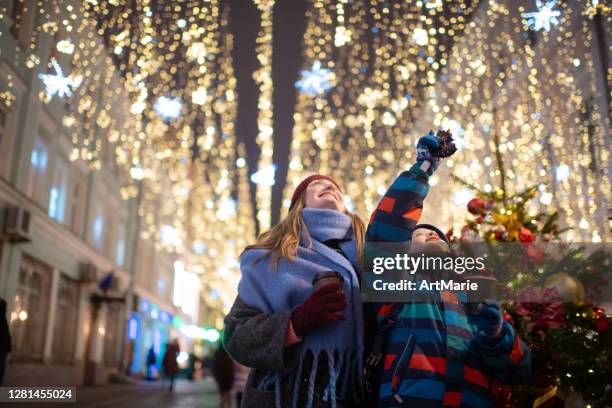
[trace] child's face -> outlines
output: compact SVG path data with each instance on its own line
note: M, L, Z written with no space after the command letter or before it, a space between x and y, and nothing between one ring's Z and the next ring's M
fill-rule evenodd
M315 180L308 185L305 192L305 207L316 208L325 208L344 212L345 209L343 201L343 195L335 184L325 179Z
M449 252L450 249L447 243L439 236L437 232L427 228L417 228L412 235L411 248L411 252L415 252L418 248L418 252Z

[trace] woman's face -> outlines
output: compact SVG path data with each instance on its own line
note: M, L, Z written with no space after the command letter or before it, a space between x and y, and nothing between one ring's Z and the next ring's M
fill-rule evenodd
M305 207L315 208L330 209L345 212L345 207L343 201L343 195L335 184L325 179L315 180L308 185L305 191Z

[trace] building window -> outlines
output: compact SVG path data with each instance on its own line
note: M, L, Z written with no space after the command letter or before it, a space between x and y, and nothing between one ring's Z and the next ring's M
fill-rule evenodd
M85 190L83 180L77 175L73 180L74 180L71 187L70 208L70 227L73 232L79 236L82 234L83 224L84 198Z
M66 199L68 187L68 167L64 159L58 158L56 164L53 183L49 195L49 204L48 213L50 217L60 223L64 223L65 217Z
M24 255L21 264L14 309L11 315L11 330L13 342L13 352L16 360L27 361L41 361L43 357L48 315L52 269L48 266Z
M11 157L8 150L12 148L9 144L9 136L7 127L8 115L4 108L0 106L0 174L7 178L8 172L9 161Z
M93 215L91 227L91 241L94 246L99 250L103 250L103 240L105 227L103 207L102 207L99 202L95 205L95 209L92 213Z
M3 150L3 146L2 145L4 138L5 129L6 125L6 114L4 110L0 108L0 149Z
M115 261L118 266L123 267L125 266L126 244L126 229L124 223L120 223L117 227L117 235L115 257Z
M47 188L46 183L46 175L48 163L48 148L44 137L38 136L31 154L31 160L30 177L28 189L28 195L38 203L44 206L46 199Z
M70 363L74 362L75 347L77 330L77 322L79 299L79 287L77 282L60 273L57 296L56 315L54 324L53 347L52 345L53 356L56 361L64 363Z

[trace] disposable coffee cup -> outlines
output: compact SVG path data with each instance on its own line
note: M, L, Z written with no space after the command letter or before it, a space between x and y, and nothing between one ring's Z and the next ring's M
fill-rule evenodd
M483 276L468 276L463 279L478 284L478 289L474 291L473 290L467 291L469 314L476 314L479 304L491 299L495 299L495 290L497 282L497 279L493 277Z
M340 287L339 291L342 292L343 283L344 279L340 273L335 271L324 271L326 272L321 272L316 275L313 280L313 285L315 291L324 286L332 284L336 284Z

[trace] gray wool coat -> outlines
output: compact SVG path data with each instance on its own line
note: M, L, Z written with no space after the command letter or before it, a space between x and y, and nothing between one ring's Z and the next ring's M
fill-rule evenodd
M226 349L232 358L245 366L252 367L244 392L241 408L275 408L275 390L266 391L258 390L257 386L269 371L290 373L298 368L300 349L300 343L285 347L284 344L287 333L292 311L270 314L264 313L244 303L238 296L224 321L225 327L223 341ZM293 393L292 384L288 384L281 389L281 397L282 407L291 407ZM330 407L330 403L316 397L313 403L313 408L325 408Z

